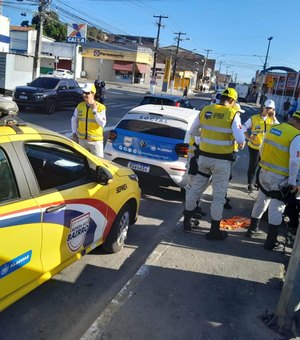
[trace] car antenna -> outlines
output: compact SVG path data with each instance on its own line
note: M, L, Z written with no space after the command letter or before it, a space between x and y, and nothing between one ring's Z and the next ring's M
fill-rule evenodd
M161 110L164 110L163 101L162 97L161 100Z

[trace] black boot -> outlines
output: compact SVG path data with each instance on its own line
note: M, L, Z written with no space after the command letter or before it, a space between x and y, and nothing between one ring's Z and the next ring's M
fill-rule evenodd
M205 216L206 216L206 213L202 211L201 207L199 206L197 206L193 212L193 217L196 219L200 219Z
M262 231L259 228L260 219L255 218L251 217L251 220L250 225L245 235L247 237L252 238L250 237L255 237L261 235Z
M285 247L282 244L277 241L277 237L279 232L279 229L280 225L275 225L269 224L267 239L266 240L263 247L268 250L281 250Z
M191 231L192 229L191 219L193 216L193 211L184 210L183 212L184 218L183 225L184 223L184 231Z
M211 228L209 232L205 235L206 239L211 240L223 240L227 238L228 234L226 231L221 231L220 228L220 221L212 220L211 224Z

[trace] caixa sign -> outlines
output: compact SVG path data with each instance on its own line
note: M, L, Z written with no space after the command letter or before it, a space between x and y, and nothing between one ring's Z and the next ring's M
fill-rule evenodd
M67 37L67 40L66 41L70 43L85 43L86 39L85 38L73 37Z

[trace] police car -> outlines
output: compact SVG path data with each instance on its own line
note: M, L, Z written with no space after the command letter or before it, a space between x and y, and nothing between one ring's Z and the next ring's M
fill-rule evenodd
M8 306L99 245L109 252L116 252L122 249L130 225L136 222L140 201L140 190L137 177L132 170L94 156L73 141L56 133L24 122L7 113L0 120L0 312Z
M104 157L107 159L128 167L134 170L140 176L149 176L156 180L159 184L170 185L182 187L186 187L186 178L185 174L189 142L190 137L188 132L192 123L199 114L199 111L185 108L168 106L148 105L143 105L130 110L119 122L114 129L110 131L104 151Z

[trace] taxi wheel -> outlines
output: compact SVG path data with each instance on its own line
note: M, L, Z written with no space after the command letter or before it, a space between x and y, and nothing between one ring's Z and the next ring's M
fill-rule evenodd
M124 246L128 231L131 218L130 219L131 212L129 204L126 204L120 211L117 216L113 224L110 232L107 238L101 247L106 251L111 253L115 253L121 250Z

